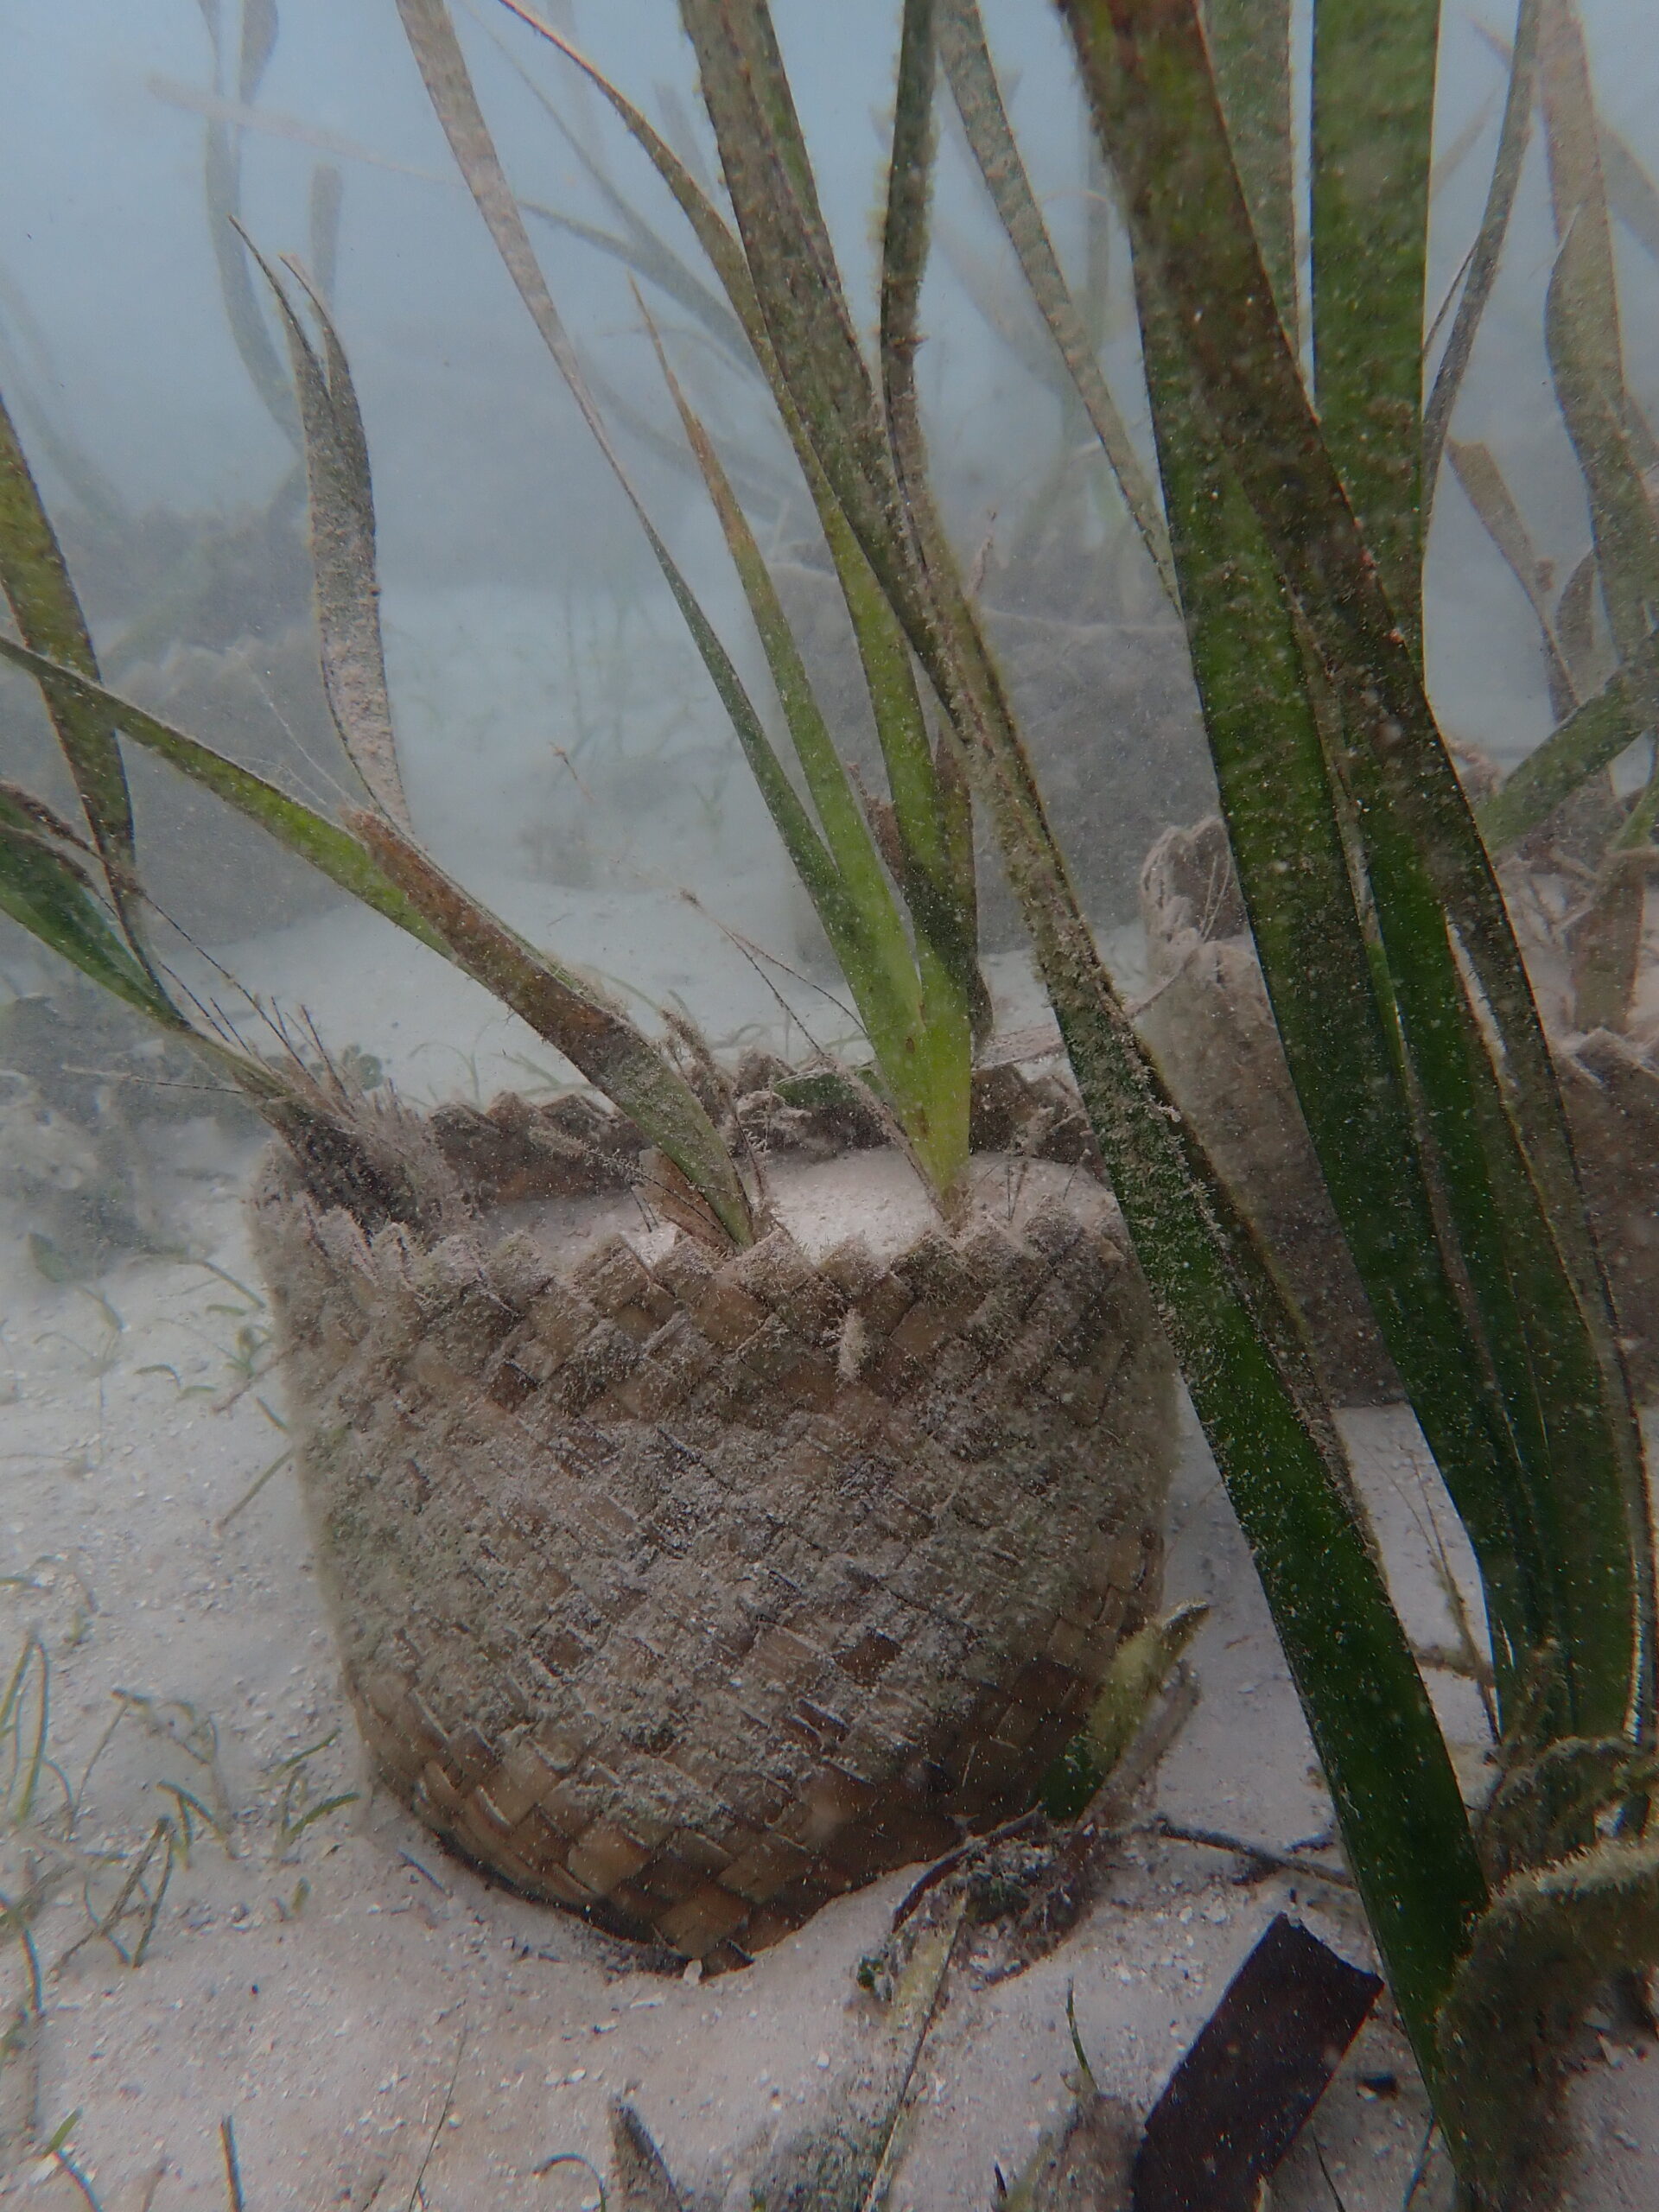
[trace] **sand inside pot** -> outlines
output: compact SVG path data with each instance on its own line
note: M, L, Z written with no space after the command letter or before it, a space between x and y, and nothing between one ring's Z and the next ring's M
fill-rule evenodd
M936 1205L912 1164L894 1150L862 1150L822 1161L785 1159L772 1165L767 1176L768 1211L814 1266L849 1241L862 1243L874 1262L887 1264L940 1223ZM652 1219L631 1194L526 1200L495 1208L485 1230L498 1239L522 1234L550 1261L573 1267L610 1236L620 1236L647 1266L666 1256L681 1234L671 1224ZM1097 1226L1117 1221L1116 1208L1098 1181L1077 1168L1046 1160L981 1156L970 1163L966 1213L985 1215L1018 1229L1043 1207L1059 1202Z

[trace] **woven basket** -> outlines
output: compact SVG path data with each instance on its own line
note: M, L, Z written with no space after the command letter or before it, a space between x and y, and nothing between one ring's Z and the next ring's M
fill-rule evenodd
M891 1250L834 1239L816 1260L780 1225L745 1254L723 1257L613 1198L607 1230L603 1198L631 1169L617 1125L504 1100L486 1116L450 1114L423 1125L456 1174L447 1236L318 1211L280 1151L268 1160L253 1206L302 1449L302 1481L351 1696L374 1764L395 1794L456 1849L521 1891L721 1968L779 1939L831 1897L1022 1808L1077 1723L1119 1641L1155 1604L1175 1425L1173 1366L1110 1200L1084 1173L1040 1163L979 1164L985 1198L949 1234L934 1220ZM773 1161L785 1200L791 1173L821 1216L849 1172L915 1206L909 1169L877 1151L817 1166Z
M1341 1403L1375 1403L1402 1395L1400 1383L1340 1234L1290 1079L1239 895L1223 823L1217 817L1164 835L1142 867L1141 896L1152 992L1136 1020L1177 1100L1195 1122L1217 1165L1263 1232L1305 1313L1328 1388ZM1659 1393L1659 1068L1643 1041L1607 1033L1564 1033L1560 1001L1529 885L1505 882L1548 1031L1597 1241L1608 1276L1631 1382L1644 1399Z

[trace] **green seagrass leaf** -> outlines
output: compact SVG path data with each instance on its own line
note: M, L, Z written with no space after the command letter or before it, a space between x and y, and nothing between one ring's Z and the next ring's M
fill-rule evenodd
M809 374L798 394L773 343L744 251L703 185L636 105L564 36L522 0L501 0L511 13L563 54L607 101L654 166L702 246L768 385L812 497L856 638L890 785L903 861L901 887L918 934L969 1006L976 1035L989 1031L989 998L977 963L971 826L958 781L935 773L905 632L915 638L914 600L893 601L892 588L904 567L893 556L893 517L866 495L845 441L822 410L807 419L820 388ZM747 750L757 723L729 666L709 658L711 632L681 580L669 580ZM880 558L874 564L842 500L843 492L854 500L864 532L874 532ZM830 436L829 461L821 457L814 439Z
M695 417L681 410L754 613L819 817L815 827L778 764L760 719L686 577L654 527L616 452L531 247L479 103L444 0L397 0L406 34L448 140L509 274L614 475L636 512L856 995L900 1110L900 1118L930 1179L942 1193L952 1190L967 1153L969 1062L967 1025L947 1002L938 1019L920 1022L916 968L865 822L823 723L747 526ZM755 56L764 63L768 44L764 29L751 23ZM804 194L803 222L819 220L810 191ZM740 314L745 289L734 281L727 287ZM918 902L918 926L925 938L931 916ZM772 359L763 332L756 346L764 365Z
M798 801L769 746L762 753L745 743L758 782L797 869L817 906L894 1096L901 1097L907 1063L915 1054L914 1028L921 1012L916 965L875 842L825 721L772 578L704 425L691 407L652 327L658 361L727 540L822 830L823 841L810 830Z
M1648 447L1652 442L1628 388L1602 138L1576 0L1541 0L1539 73L1557 252L1547 296L1545 335L1556 395L1586 490L1605 607L1620 660L1630 664L1659 613L1659 522L1642 476L1646 454L1637 454L1632 432ZM1644 701L1650 719L1659 713L1659 688Z
M1433 1133L1463 1261L1471 1268L1508 1421L1531 1470L1510 1502L1518 1522L1540 1516L1534 1556L1555 1561L1551 1590L1586 1732L1619 1726L1633 1688L1645 1700L1652 1586L1637 1438L1542 1027L1497 883L1422 685L1406 629L1389 599L1271 302L1230 153L1194 8L1149 0L1063 0L1119 186L1143 283L1170 303L1202 410L1256 519L1334 699L1331 749L1351 797L1348 821L1367 882L1402 1033ZM1460 969L1465 959L1483 1001L1478 1022Z
M1659 262L1659 188L1621 134L1604 124L1600 133L1601 161L1611 208L1654 261Z
M742 325L730 306L695 272L620 188L608 170L502 39L494 41L519 79L620 224L620 235L611 235L537 207L530 210L588 238L689 313L733 365L751 376L758 367Z
M899 491L877 385L862 349L817 197L768 12L762 0L682 0L681 17L697 57L701 82L768 346L816 461L913 643L929 627L912 554L911 515Z
M753 1240L749 1206L728 1155L694 1093L664 1054L581 982L537 955L439 871L386 817L364 811L345 830L249 772L127 702L2 636L0 656L45 675L109 714L113 723L252 819L296 855L428 946L454 960L555 1044L661 1148L709 1206L722 1231L741 1245Z
M9 412L0 401L0 584L24 642L39 652L96 680L99 673L91 635L59 543ZM107 865L111 900L141 961L144 958L138 911L132 890L136 859L132 810L119 747L107 719L60 687L41 682L41 695L99 854Z
M1644 642L1630 667L1619 669L1601 690L1580 707L1512 771L1499 789L1478 809L1477 819L1484 838L1494 854L1504 850L1538 826L1588 778L1608 766L1643 734L1643 701L1649 687L1659 682L1659 633Z
M0 906L39 940L124 1001L175 1027L185 1026L114 927L106 910L90 889L86 874L70 857L53 849L41 833L32 816L8 793L0 793Z
M1294 340L1299 329L1296 269L1295 162L1293 146L1292 12L1291 0L1203 0L1205 31L1235 160L1281 321Z
M1169 1675L1209 1613L1207 1604L1191 1600L1134 1633L1117 1648L1082 1730L1045 1775L1039 1800L1052 1818L1066 1821L1078 1817L1110 1776L1131 1745Z
M0 909L92 982L172 1035L186 1039L214 1071L244 1093L276 1128L293 1132L315 1125L315 1104L307 1089L220 1036L205 1033L180 1011L149 969L137 958L89 887L86 874L71 856L54 849L37 825L43 811L35 801L22 804L8 787L0 790Z
M1419 1118L1399 1065L1388 975L1374 960L1352 884L1320 718L1331 711L1249 503L1205 423L1173 320L1160 295L1144 276L1138 285L1144 354L1192 659L1234 855L1281 1038L1338 1220L1382 1329L1471 1539L1482 1575L1500 1683L1505 1694L1516 1658L1554 1625L1548 1591L1557 1570L1511 1501L1519 1468L1480 1338L1460 1297L1461 1262L1440 1247L1433 1158L1425 1157Z

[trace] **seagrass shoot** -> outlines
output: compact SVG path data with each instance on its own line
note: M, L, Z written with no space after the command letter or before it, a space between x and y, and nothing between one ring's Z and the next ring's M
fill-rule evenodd
M719 523L772 696L760 703L658 529L595 396L530 238L446 0L397 0L401 26L481 226L617 480L725 710L856 1008L868 1051L858 1065L720 1066L688 1023L652 1035L547 948L531 945L424 849L403 787L377 615L373 493L346 353L318 288L248 239L288 354L303 432L321 669L360 789L336 819L121 697L104 680L22 444L8 422L0 454L0 581L18 634L0 645L37 683L75 781L73 820L12 785L0 791L0 892L7 910L83 971L203 1053L272 1125L252 1208L294 1402L300 1471L359 1722L382 1776L441 1834L528 1892L734 1967L882 1869L1027 1804L1157 1605L1176 1368L1250 1548L1325 1777L1344 1852L1463 2202L1491 2212L1552 2202L1572 2029L1605 1985L1659 1960L1659 1856L1645 1837L1654 1764L1654 1573L1649 1496L1625 1351L1651 1325L1595 1190L1579 1076L1616 1062L1635 1090L1652 1078L1628 1033L1656 784L1620 799L1609 766L1658 724L1659 540L1648 485L1651 436L1624 383L1602 157L1573 0L1522 0L1480 229L1445 307L1427 296L1438 0L1313 0L1310 60L1298 62L1289 0L1058 0L1103 188L1128 247L1144 389L1115 393L1014 130L978 0L902 0L879 219L873 340L836 251L766 0L682 0L718 176L701 173L529 0L498 1L536 53L582 81L644 153L694 238L701 264L631 228L626 256L663 380L665 410ZM1154 586L1179 616L1219 802L1218 820L1149 872L1160 912L1202 872L1215 892L1140 1029L1113 979L1055 830L931 468L918 360L941 115L948 101ZM418 1114L325 1069L255 1054L180 998L155 944L124 777L124 747L169 761L439 956L463 968L573 1064L598 1096ZM1555 389L1593 540L1566 609L1534 564L1556 727L1522 768L1460 775L1424 682L1424 559L1437 486L1448 467L1519 576L1528 565L1491 451L1455 434L1457 397L1503 255L1534 112L1542 105L1558 244L1542 302ZM1392 1597L1331 1406L1353 1371L1408 1402L1474 1554L1490 1650L1491 1783L1468 1805ZM696 404L683 318L767 396L856 650L885 787L871 790L825 711L764 546L742 455L724 452ZM1029 1078L998 1064L978 950L975 822L995 840L1074 1079ZM1594 817L1589 892L1573 929L1573 1043L1542 1015L1517 928L1527 841L1582 803ZM1228 1133L1216 1099L1235 1082L1273 1091L1299 1204L1276 1211L1261 1160ZM988 1204L985 1154L1030 1160L1016 1207Z

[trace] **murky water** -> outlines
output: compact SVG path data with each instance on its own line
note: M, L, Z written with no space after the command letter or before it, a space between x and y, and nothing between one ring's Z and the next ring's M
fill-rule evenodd
M505 926L490 972L536 947L594 1020L661 1043L678 1111L703 1116L764 1232L769 1163L880 1169L794 1274L721 1246L717 1205L666 1121L617 1137L529 992L518 1008L128 734L130 855L24 667L0 669L0 2190L105 2211L524 2202L557 2208L1122 2203L1141 2120L1264 1931L1281 1913L1344 1958L1375 1961L1286 1662L1249 1554L1166 1359L1155 1429L1158 1503L1106 1531L1090 1613L1010 1505L994 1581L1016 1626L976 1635L990 1596L926 1586L902 1516L970 1518L987 1464L1047 1481L1081 1425L1109 1492L1141 1414L1065 1285L1077 1222L1138 1286L981 786L970 840L988 1009L971 1097L973 1155L954 1185L936 1162L969 1132L966 999L889 774L902 746L934 800L955 756L944 712L898 625L874 691L808 488L738 317L689 225L601 92L499 0L409 0L416 25L451 21L538 264L619 467L608 465L498 251L423 84L395 0L79 0L18 16L0 86L0 385L86 623L0 514L10 632L214 749L332 824L367 793ZM1342 1249L1296 1120L1224 840L1188 643L942 86L917 382L940 527L1014 711L1074 886L1120 994L1309 1315L1398 1605L1471 1802L1491 1785L1489 1664L1475 1562ZM1548 59L1492 292L1464 375L1423 554L1423 670L1471 799L1488 799L1631 658L1659 615L1659 60L1635 0L1547 0ZM565 1567L527 1598L483 1541L444 1603L464 1643L543 1653L475 1714L391 1635L348 1687L335 1630L346 1587L320 1478L307 1512L296 1463L334 1420L366 1430L396 1400L420 1482L513 1419L563 1479L579 1432L666 1439L690 1503L730 1428L841 1457L832 1480L866 1502L811 1542L773 1501L723 1491L683 1638L627 1643L652 1565L690 1545L594 1462ZM1646 694L1632 694L1637 742L1605 764L1506 863L1503 881L1572 1122L1625 1352L1640 1390L1656 1368L1659 1020L1643 879L1622 983L1586 921L1609 852L1651 846ZM1057 11L987 0L985 26L1078 341L1156 476L1128 237ZM295 1376L298 1289L265 1279L247 1210L271 1129L246 1071L336 1117L383 1179L342 1271L371 1329L418 1313L380 1406ZM850 337L877 363L882 182L901 12L891 0L773 1ZM1273 2184L1273 2202L1403 2205L1429 2114L1401 2020L1385 1995ZM1440 30L1425 389L1442 361L1492 184L1514 11L1446 13ZM1119 1634L1200 1599L1210 1612L1148 1707L1143 1768L1092 1824L1063 1829L1032 1807L1033 1746L1077 1735ZM547 0L544 28L569 38L662 133L688 195L725 207L695 57L667 0ZM1572 2202L1647 2202L1659 2152L1652 2047L1614 2006L1576 2044L1584 2151ZM352 496L352 405L361 405L378 572L317 601L308 531L306 429ZM676 391L726 472L799 664L781 687L708 496ZM615 1211L627 1294L512 1254L562 1205ZM554 1755L557 1702L602 1644L629 1674L633 1718L618 1740ZM726 1700L774 1737L664 1782L688 1700ZM1308 48L1313 10L1293 10L1287 115L1306 368ZM264 255L320 348L308 289L338 328L306 424ZM1606 407L1600 461L1574 449L1568 334L1588 332ZM779 834L792 808L859 915L837 938ZM629 494L724 645L712 678ZM628 1815L556 1808L655 1758ZM54 931L129 996L171 995L158 1027L41 941ZM534 1811L555 1870L536 1898L510 1888ZM361 739L381 650L397 774ZM1560 41L1580 24L1595 111L1573 107ZM913 1886L955 1837L1014 1833ZM362 1726L425 1745L407 1774ZM912 683L917 721L896 740L893 701Z

